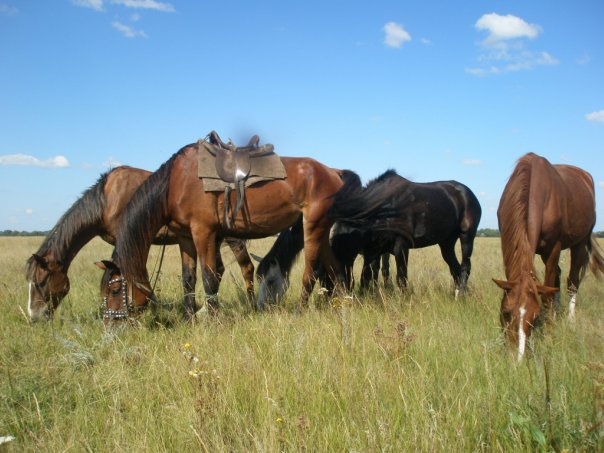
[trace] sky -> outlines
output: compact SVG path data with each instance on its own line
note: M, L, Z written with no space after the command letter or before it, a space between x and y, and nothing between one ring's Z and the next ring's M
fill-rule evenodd
M530 151L553 162L576 165L590 171L596 184L597 221L595 231L604 231L604 4L603 0L493 1L292 1L29 0L0 0L0 230L50 230L60 217L102 173L122 163L154 171L176 151L215 130L224 138L243 143L255 132L283 156L310 156L332 167L352 169L366 182L391 168L415 182L455 179L471 187L484 209L480 228L497 228L496 212L501 194L518 158Z

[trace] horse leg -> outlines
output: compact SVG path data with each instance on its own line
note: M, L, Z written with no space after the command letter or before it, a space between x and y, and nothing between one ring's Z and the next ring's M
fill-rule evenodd
M401 247L400 249L395 252L395 259L397 267L397 283L400 289L405 290L408 284L408 266L409 248L405 247Z
M218 297L218 292L221 272L219 272L218 265L223 267L221 259L217 261L217 257L219 250L217 246L216 233L205 227L196 226L192 228L192 233L199 260L201 267L201 272L207 306L210 313L215 314L219 306Z
M545 265L544 286L560 288L560 274L559 259L561 251L561 243L556 243L550 252L545 254L541 255L543 261ZM547 323L551 323L553 304L553 296L546 294L541 295L542 300L542 304L545 310Z
M307 221L305 218L303 221L304 233L304 256L305 264L303 273L302 288L302 292L300 302L301 307L307 306L309 297L314 285L316 278L317 263L320 259L329 277L334 283L334 288L336 292L341 290L341 284L343 281L341 265L335 257L329 243L329 223L323 220L316 222Z
M224 239L231 249L240 267L244 281L246 290L246 301L255 309L254 296L254 265L248 252L245 241L238 239L228 237Z
M179 240L179 245L181 257L182 268L183 302L184 313L183 314L184 318L190 320L197 310L195 299L196 273L197 255L193 241L188 238Z
M570 321L574 321L575 315L576 298L581 281L590 258L589 251L585 243L582 243L571 248L571 265L567 281L567 289L569 297L568 318Z
M361 274L361 283L360 281L361 290L366 290L372 287L377 286L377 282L379 274L380 268L380 255L373 252L366 252L364 255L364 260L362 269Z
M473 251L473 245L475 237L475 233L462 232L460 236L460 240L462 260L461 264L460 273L460 290L463 295L467 289L467 285L471 270L471 258Z
M461 286L461 267L455 253L455 244L457 239L456 238L439 244L440 249L442 257L449 267L450 272L454 280L455 288L455 300L457 300L460 292Z
M390 275L390 253L383 253L381 256L381 272L385 288L391 286Z

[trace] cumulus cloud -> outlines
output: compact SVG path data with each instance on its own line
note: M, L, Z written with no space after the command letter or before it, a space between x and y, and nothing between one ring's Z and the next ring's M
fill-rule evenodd
M585 115L585 117L588 121L595 122L604 123L604 110L599 110L601 111L596 111Z
M128 38L132 38L141 37L146 38L148 37L143 30L135 30L131 27L119 22L115 21L111 23L113 27L117 30L124 36Z
M537 38L541 31L541 26L534 24L530 24L520 17L509 15L504 16L493 13L484 15L475 23L475 28L480 31L487 31L487 38L479 43L481 51L477 59L479 64L475 67L466 68L466 72L478 76L482 76L527 70L531 70L539 66L547 66L556 65L560 62L548 52L529 50L525 44L527 39L533 40Z
M389 47L396 48L400 48L406 42L411 41L411 35L405 30L403 26L394 22L389 22L384 25L383 29L385 36L384 43Z
M478 166L482 165L482 161L477 159L466 159L462 161L463 165L468 166Z
M19 153L20 154L13 154L0 156L0 165L5 166L28 166L52 168L62 168L69 167L69 162L66 157L60 155L44 160L39 159L33 156Z
M513 39L524 38L533 39L537 37L541 30L540 26L534 24L530 24L521 18L511 15L501 15L494 13L486 14L479 18L475 25L478 30L485 30L489 33L484 43L488 45L501 41Z

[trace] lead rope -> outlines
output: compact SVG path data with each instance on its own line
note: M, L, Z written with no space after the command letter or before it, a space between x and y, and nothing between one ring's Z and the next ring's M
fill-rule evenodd
M163 244L159 258L156 262L153 273L155 273L155 280L151 286L152 294L155 294L155 289L158 282L161 269L165 253L166 243L165 241L168 234L168 228L164 226L165 230L162 240ZM158 263L159 260L159 265Z

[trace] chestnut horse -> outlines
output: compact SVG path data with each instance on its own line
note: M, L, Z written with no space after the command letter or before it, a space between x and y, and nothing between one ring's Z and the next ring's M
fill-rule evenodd
M68 270L72 261L81 248L98 235L108 243L114 245L117 234L118 222L124 208L138 187L152 174L148 171L126 166L121 166L101 175L97 182L84 193L64 214L50 232L38 250L26 263L26 274L29 285L28 311L32 320L50 319L54 311L69 291ZM196 254L191 238L183 235L178 236L163 227L153 238L153 244L166 245L179 244L181 250L185 313L189 315L195 312L194 292L196 281ZM235 239L226 239L240 265L246 285L248 297L253 297L253 278L254 268L244 243ZM219 273L222 267L221 254L217 253Z
M341 282L341 267L329 247L329 232L333 220L325 215L334 202L332 197L343 185L342 175L345 171L334 170L311 158L281 157L287 178L259 182L246 188L245 203L228 228L224 220L225 192L205 192L203 180L198 177L198 157L200 144L196 143L181 148L148 179L134 195L120 222L114 255L115 268L104 276L105 282L120 280L124 291L107 291L106 305L111 314L135 311L153 297L145 264L152 239L162 225L167 224L176 231L185 230L191 233L202 269L202 277L207 305L210 312L215 313L219 306L216 270L216 241L226 236L250 239L270 236L287 229L302 217L305 243L304 267L300 305L306 305L315 280L314 269L320 261L335 282Z
M560 252L565 249L570 249L571 263L567 283L569 299L568 317L574 317L577 292L591 258L591 268L596 276L604 272L604 259L592 232L595 222L595 205L594 184L591 175L582 169L568 165L552 165L544 158L530 152L520 158L503 192L498 209L498 217L504 266L507 281L493 279L497 285L504 290L500 313L500 320L506 336L518 347L518 360L524 355L527 339L545 311L547 321L551 316L553 296L559 292L561 271L559 264ZM535 253L540 256L545 266L543 285L538 281L534 264Z

